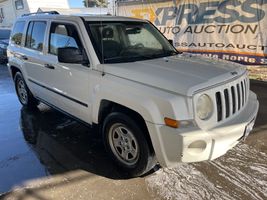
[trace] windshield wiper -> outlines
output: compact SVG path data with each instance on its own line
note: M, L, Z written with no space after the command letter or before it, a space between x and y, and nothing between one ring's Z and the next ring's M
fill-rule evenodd
M130 62L134 62L142 60L153 59L165 57L176 55L181 53L180 52L172 51L165 51L164 53L156 54L141 55L137 55L133 56L134 55L128 56L119 56L107 58L104 58L104 62L107 63L113 63Z
M155 58L153 59L159 58L173 56L181 53L174 51L164 51L164 53L157 54L143 55L142 56L142 57L150 59L152 59Z
M135 62L141 60L139 59L144 57L141 56L115 56L117 57L105 58L104 57L104 62L107 63L114 63L129 62Z
M165 54L169 55L167 56L172 56L177 55L183 53L179 51L169 50L171 51L165 51Z

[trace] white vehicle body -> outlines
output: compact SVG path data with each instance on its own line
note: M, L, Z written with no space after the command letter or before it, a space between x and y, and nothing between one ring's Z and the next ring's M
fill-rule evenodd
M156 157L162 167L172 166L180 162L194 162L214 159L224 154L244 137L245 132L249 132L257 115L258 103L256 95L249 90L249 82L247 70L240 65L227 62L183 54L128 63L101 64L86 29L84 21L142 21L137 19L118 17L88 17L53 15L21 17L18 21L25 21L24 34L30 21L46 21L45 39L42 52L10 43L8 50L10 74L14 75L14 69L21 71L30 90L36 98L89 124L99 124L101 108L104 102L112 102L130 109L140 115L145 121ZM68 64L58 62L57 56L48 53L49 32L51 23L56 21L71 24L76 27L90 62L89 67L81 64ZM197 100L201 94L209 95L213 104L213 111L211 117L207 120L200 120L196 113ZM173 128L166 125L164 118L176 119L181 125L177 128ZM218 120L218 101L216 97L217 92L220 96L220 120ZM229 101L225 103L225 88L228 92ZM49 65L54 66L53 70L49 69ZM23 35L22 45L26 39ZM240 87L238 95L237 83ZM230 92L232 87L236 93Z

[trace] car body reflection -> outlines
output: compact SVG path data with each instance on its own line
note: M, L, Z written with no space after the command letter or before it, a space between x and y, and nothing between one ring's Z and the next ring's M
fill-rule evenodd
M20 126L24 136L24 138L31 147L31 148L36 154L41 163L45 166L49 174L56 174L79 169L102 176L114 179L121 179L125 177L122 173L117 171L117 170L106 154L105 150L97 131L71 119L58 112L43 105L41 105L39 109L34 110L30 110L23 108L21 110Z

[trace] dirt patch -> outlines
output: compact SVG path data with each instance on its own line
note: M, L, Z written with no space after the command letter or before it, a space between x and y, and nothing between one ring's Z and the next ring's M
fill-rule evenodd
M267 66L248 66L247 68L249 72L249 75L250 79L260 80L263 81L267 81Z

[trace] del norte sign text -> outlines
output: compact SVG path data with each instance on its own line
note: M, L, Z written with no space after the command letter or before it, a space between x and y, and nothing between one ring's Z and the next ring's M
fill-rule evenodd
M174 40L174 45L178 50L190 52L237 62L249 65L263 65L267 64L267 0L226 0L222 1L208 0L204 1L196 0L187 0L182 1L158 1L153 3L153 1L137 1L136 3L123 1L125 3L119 3L118 10L119 14L129 16L140 18L147 19L154 23L167 38Z

